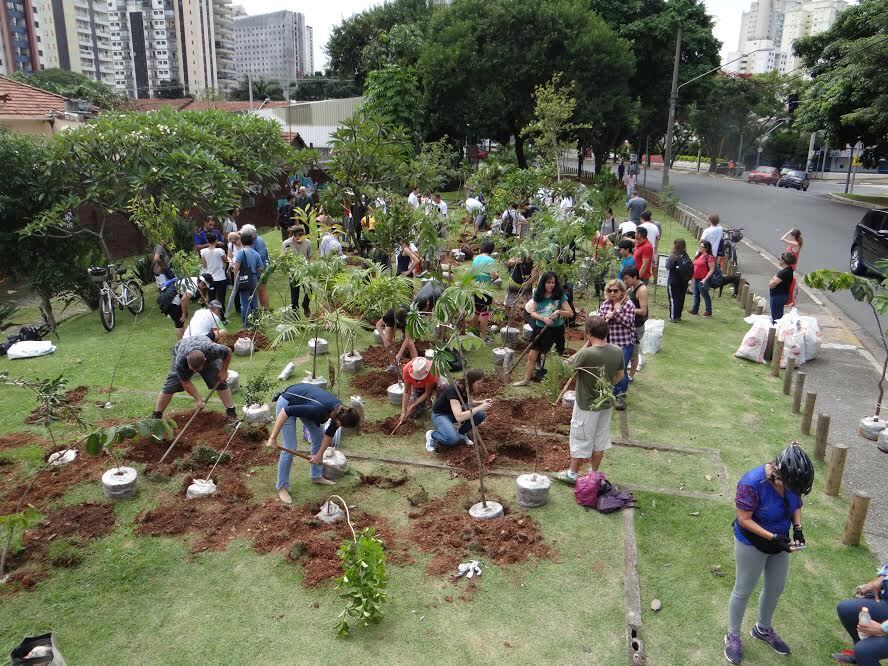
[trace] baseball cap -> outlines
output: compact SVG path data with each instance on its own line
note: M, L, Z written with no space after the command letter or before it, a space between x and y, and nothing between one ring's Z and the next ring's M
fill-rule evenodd
M223 307L222 303L218 300L213 300L208 303L208 308L213 309L218 309L222 310L224 308Z

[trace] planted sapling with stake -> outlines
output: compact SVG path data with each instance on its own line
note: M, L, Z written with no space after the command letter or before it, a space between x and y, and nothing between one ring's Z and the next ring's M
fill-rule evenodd
M0 584L5 583L5 566L7 557L10 552L15 556L21 549L21 538L23 533L41 521L43 516L32 504L24 509L12 514L0 516L0 528L7 538L0 560Z

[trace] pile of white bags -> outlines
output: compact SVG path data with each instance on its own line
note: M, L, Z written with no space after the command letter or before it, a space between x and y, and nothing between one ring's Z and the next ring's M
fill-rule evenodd
M809 316L800 316L796 308L793 308L775 323L775 340L784 344L780 367L785 369L788 359L793 358L796 367L816 358L819 352L822 339L821 331L816 318ZM734 356L763 363L769 330L771 326L769 315L752 315L744 320L752 325Z
M641 342L641 350L643 354L655 354L660 350L665 326L664 320L650 319L645 322L645 332Z

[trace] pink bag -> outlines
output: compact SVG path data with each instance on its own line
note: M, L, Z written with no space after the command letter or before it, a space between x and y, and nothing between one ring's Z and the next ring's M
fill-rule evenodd
M587 474L577 479L574 490L577 503L584 506L596 508L599 495L603 484L606 483L606 478L604 473L590 470Z

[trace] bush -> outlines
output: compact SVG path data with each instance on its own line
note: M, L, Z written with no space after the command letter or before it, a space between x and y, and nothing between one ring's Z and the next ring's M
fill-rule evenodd
M697 155L679 155L676 157L676 161L697 162ZM710 158L702 155L701 159L701 163L708 164L710 163Z
M191 252L194 248L194 225L190 222L183 220L178 220L173 224L174 246L174 251Z
M137 278L144 286L154 282L153 262L153 258L151 254L146 254L137 260L134 265L134 271Z

